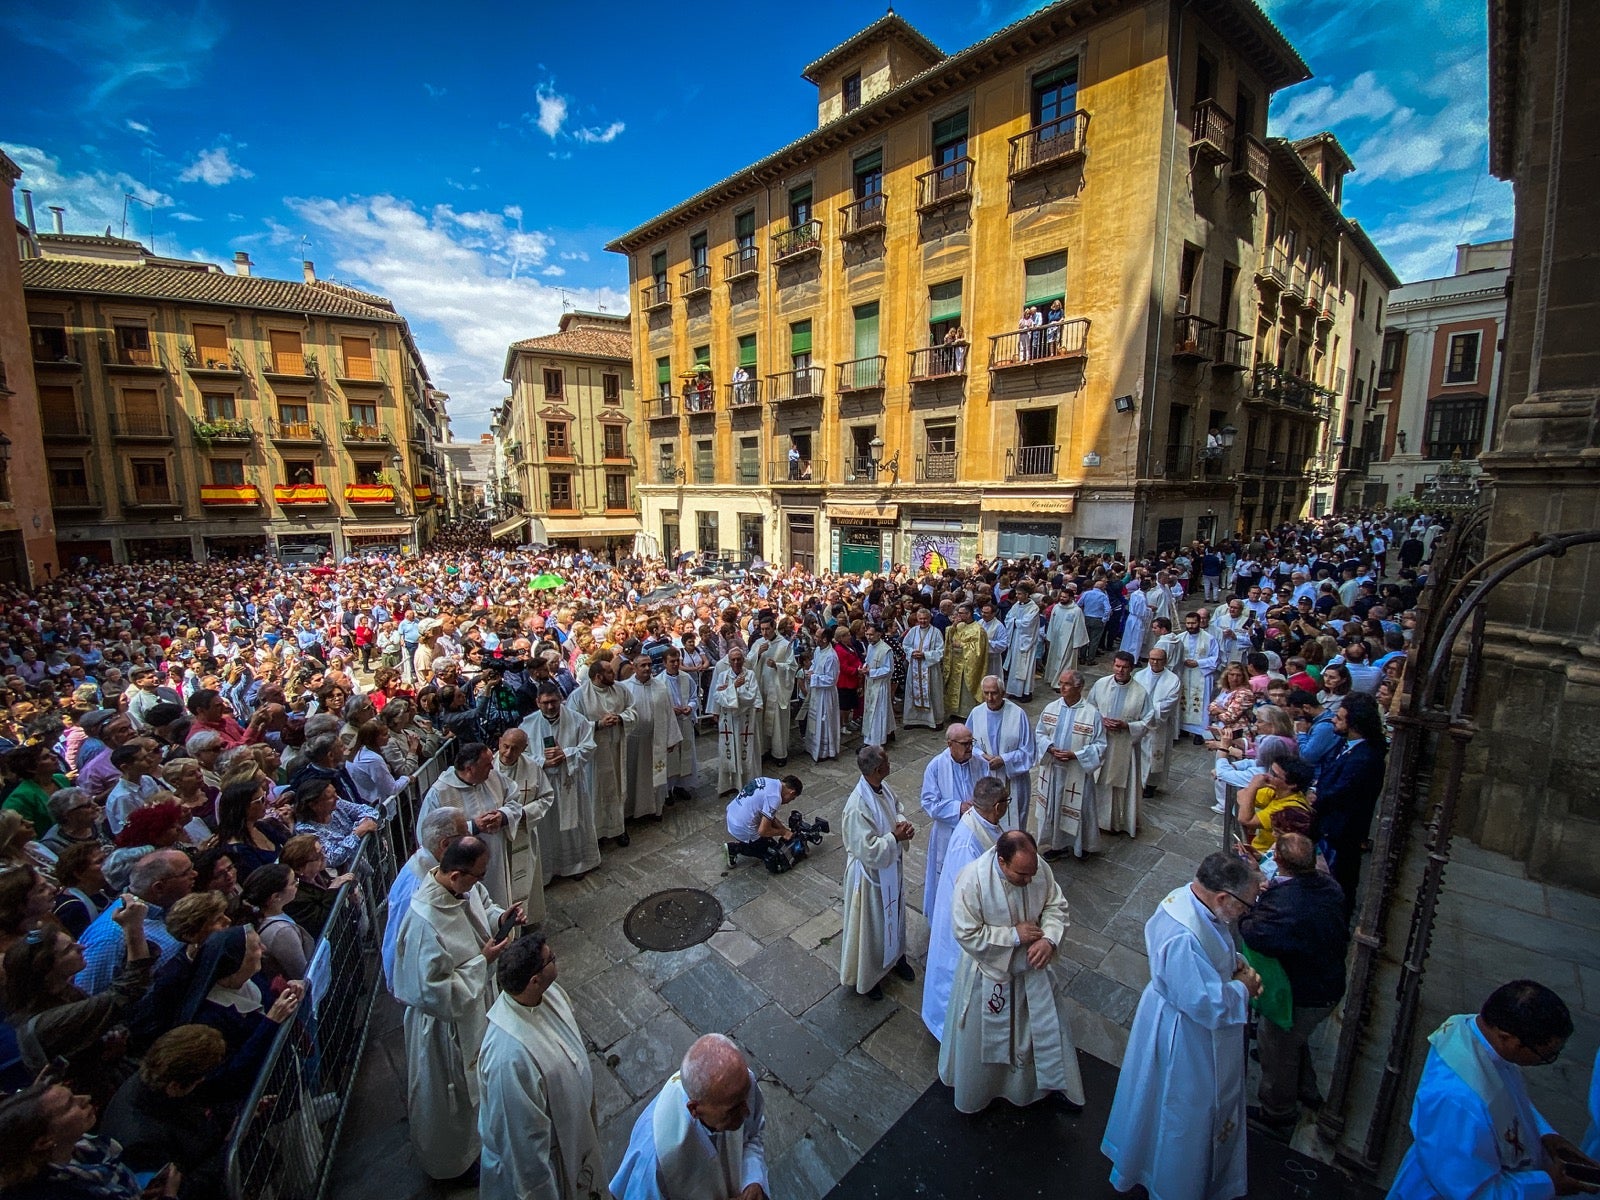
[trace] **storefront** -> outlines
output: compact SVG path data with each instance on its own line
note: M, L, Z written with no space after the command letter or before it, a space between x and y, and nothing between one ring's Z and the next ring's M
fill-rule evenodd
M633 553L637 535L642 531L639 520L634 517L594 517L556 518L542 517L546 540L550 546L573 550L585 550L611 562Z
M979 549L979 514L975 508L968 513L958 512L953 505L936 509L926 508L920 512L903 510L902 527L894 561L908 563L913 571L938 573L947 569L969 568L974 565Z
M830 526L829 570L852 575L883 571L893 563L895 534L898 523L898 506L893 504L829 504L826 511Z
M247 558L265 556L268 552L268 538L264 535L243 535L207 536L203 538L205 561Z
M282 562L293 564L309 564L321 562L324 558L334 554L334 540L332 534L295 532L277 535L276 556Z
M194 562L194 548L191 538L185 536L168 538L127 538L125 544L129 563L145 563L165 561L174 562Z

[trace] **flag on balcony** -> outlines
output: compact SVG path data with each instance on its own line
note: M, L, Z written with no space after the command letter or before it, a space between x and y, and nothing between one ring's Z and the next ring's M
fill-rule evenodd
M252 506L259 505L261 497L259 488L253 485L202 485L200 489L200 497L202 505L237 506Z
M278 484L273 487L274 500L281 505L320 505L329 503L328 486L319 484Z
M352 503L393 503L395 496L394 488L388 485L374 484L350 484L345 487L345 499Z

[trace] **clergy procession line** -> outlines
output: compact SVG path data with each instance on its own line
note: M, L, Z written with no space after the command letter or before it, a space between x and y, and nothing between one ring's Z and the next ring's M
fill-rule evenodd
M44 711L15 713L8 866L0 878L7 1017L27 1056L52 1056L41 1013L135 997L163 950L195 1018L224 1028L234 1077L298 1006L315 931L283 935L323 915L362 845L429 753L448 760L415 814L416 847L389 890L382 954L385 981L404 1007L409 1133L419 1165L436 1180L476 1178L485 1197L758 1197L768 1194L762 1090L746 1053L723 1032L699 1038L638 1117L619 1169L603 1162L584 1013L560 985L545 890L605 869L603 852L698 793L726 797L726 871L748 856L784 873L832 831L794 810L807 781L786 767L800 748L816 764L853 751L859 779L845 801L839 983L872 1005L890 974L913 981L905 889L917 832L890 782L898 732L926 728L944 733L917 791L927 825L921 908L930 924L920 1011L959 1111L1048 1101L1075 1113L1085 1100L1068 1011L1052 973L1070 916L1054 860L1095 855L1108 835L1139 836L1141 802L1167 789L1173 747L1189 737L1213 751L1218 812L1232 794L1249 844L1211 854L1157 906L1143 928L1150 969L1103 1144L1114 1186L1168 1200L1245 1195L1246 1128L1281 1137L1319 1096L1306 1045L1343 996L1347 925L1383 768L1386 717L1439 522L1370 512L1157 553L1140 562L1080 553L934 572L812 577L800 570L720 580L686 562L597 563L581 553L491 549L482 526L458 529L417 559L331 562L300 576L260 561L204 577L109 568L55 581L35 615L10 619L19 672L46 653L64 672L34 671ZM1580 1187L1587 1160L1548 1130L1534 1150L1509 1064L1535 1065L1565 1040L1556 1008L1521 985L1510 1013L1488 1004L1476 1027L1498 1058L1458 1031L1435 1043L1448 1104L1418 1108L1403 1196L1453 1195L1462 1154L1519 1177L1542 1174L1557 1192ZM123 1196L132 1171L94 1128L95 1106L48 1078L0 1105L0 1132L37 1130L38 1151L0 1179L0 1195L90 1195L61 1188L88 1173L105 1196ZM104 833L76 795L108 796L123 900L72 866ZM82 909L91 954L76 981L37 956L79 954L37 931ZM1260 1109L1245 1106L1247 1030L1261 1057ZM117 1080L73 1059L66 1082L113 1091ZM180 815L155 846L130 844L170 807ZM1111 671L1091 684L1082 670L1109 651ZM1467 1146L1469 1108L1490 1135ZM186 1064L196 1087L223 1069ZM1039 679L1055 696L1029 713ZM181 1169L159 1185L178 1195Z

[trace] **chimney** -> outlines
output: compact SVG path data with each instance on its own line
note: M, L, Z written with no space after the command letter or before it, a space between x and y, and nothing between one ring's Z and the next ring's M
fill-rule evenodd
M64 208L61 206L48 206L53 218L54 233L58 235L64 234Z
M31 235L37 238L37 232L32 193L30 189L22 189L21 194L23 201L26 225Z
M248 252L238 250L233 257L236 275L244 277L250 277L252 269L252 263Z
M309 260L302 261L303 278L305 283L310 284L315 283L317 280L313 262Z

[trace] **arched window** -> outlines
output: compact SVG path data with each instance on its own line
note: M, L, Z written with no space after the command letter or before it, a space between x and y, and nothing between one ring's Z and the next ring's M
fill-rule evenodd
M1426 443L1423 449L1423 458L1448 459L1458 450L1464 459L1478 456L1482 446L1488 397L1480 394L1466 394L1434 398L1428 405L1426 427Z

